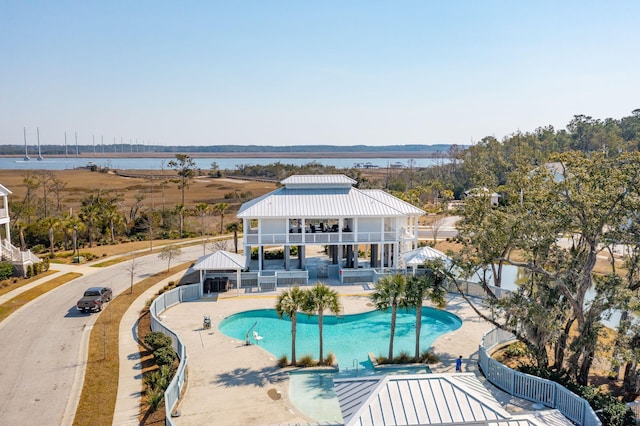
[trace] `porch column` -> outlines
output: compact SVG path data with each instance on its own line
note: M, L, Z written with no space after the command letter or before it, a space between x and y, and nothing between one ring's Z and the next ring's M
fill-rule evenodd
M370 249L370 263L372 268L374 268L378 266L378 261L377 263L378 257L378 244L371 244Z
M258 218L258 242L259 246L258 253L258 263L259 265L258 270L261 271L263 270L263 258L264 250L262 244L263 244L262 235L262 228L261 224L262 220Z
M354 245L354 249L353 258L354 264L353 266L356 270L358 267L359 247L359 246L357 243Z
M360 238L358 234L358 219L359 218L355 217L353 223L353 229L352 231L354 236L353 257L353 268L357 269L358 267L358 256L359 244Z
M251 246L252 245L248 244L248 240L247 235L249 234L250 228L250 221L247 219L243 219L243 242L245 261L245 265L250 265L251 263Z
M399 264L399 243L397 242L396 241L393 245L393 268L398 268Z
M388 267L389 265L389 245L387 244L383 244L383 249L382 258L383 258L382 262L382 266L384 267Z
M299 246L298 252L299 256L299 269L304 269L304 268L306 261L306 246L302 245L304 246Z
M284 245L284 265L286 271L290 270L290 246L286 245L285 247Z
M350 244L346 246L346 263L345 267L348 268L352 268L353 266L353 245Z
M200 279L199 296L201 298L202 298L204 294L203 289L203 283L204 285L203 276L203 270L200 270L199 273Z

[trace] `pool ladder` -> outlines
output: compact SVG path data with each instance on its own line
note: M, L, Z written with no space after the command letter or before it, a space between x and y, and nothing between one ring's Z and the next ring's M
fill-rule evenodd
M248 330L246 333L245 338L245 345L251 345L250 338L251 333L257 325L257 320Z

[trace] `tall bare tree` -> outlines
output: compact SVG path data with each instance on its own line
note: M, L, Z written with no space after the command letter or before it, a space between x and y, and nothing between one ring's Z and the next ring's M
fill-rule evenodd
M191 157L185 154L176 154L176 159L169 161L168 166L169 166L176 170L179 177L178 181L178 187L181 191L181 201L184 206L185 202L185 189L189 187L190 181L195 175L195 163Z

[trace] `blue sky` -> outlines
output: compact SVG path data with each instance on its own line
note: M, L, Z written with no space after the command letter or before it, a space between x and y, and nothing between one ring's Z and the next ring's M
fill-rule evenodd
M509 134L548 125L563 129L575 114L621 118L640 106L640 2L636 1L343 1L27 1L0 0L0 144L23 143L23 127L32 145L39 126L41 144L61 144L76 131L80 144L112 139L166 145L197 145L252 144L285 145L326 144L334 145L469 144L489 135L501 138Z

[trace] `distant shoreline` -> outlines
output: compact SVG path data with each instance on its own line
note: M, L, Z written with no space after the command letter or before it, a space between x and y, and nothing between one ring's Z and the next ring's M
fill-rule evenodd
M447 156L445 152L438 151L424 152L390 151L370 151L330 152L326 151L312 152L220 152L213 153L209 152L180 152L112 152L108 153L96 152L87 152L76 155L55 155L45 154L42 158L175 158L176 154L185 154L193 158L271 158L275 159L284 158L308 158L312 160L316 158L358 158L362 159L371 158L404 158L408 159L417 158L442 158ZM20 159L24 156L18 155L13 155L1 154L0 158L15 158ZM35 161L37 155L31 154L31 159Z

